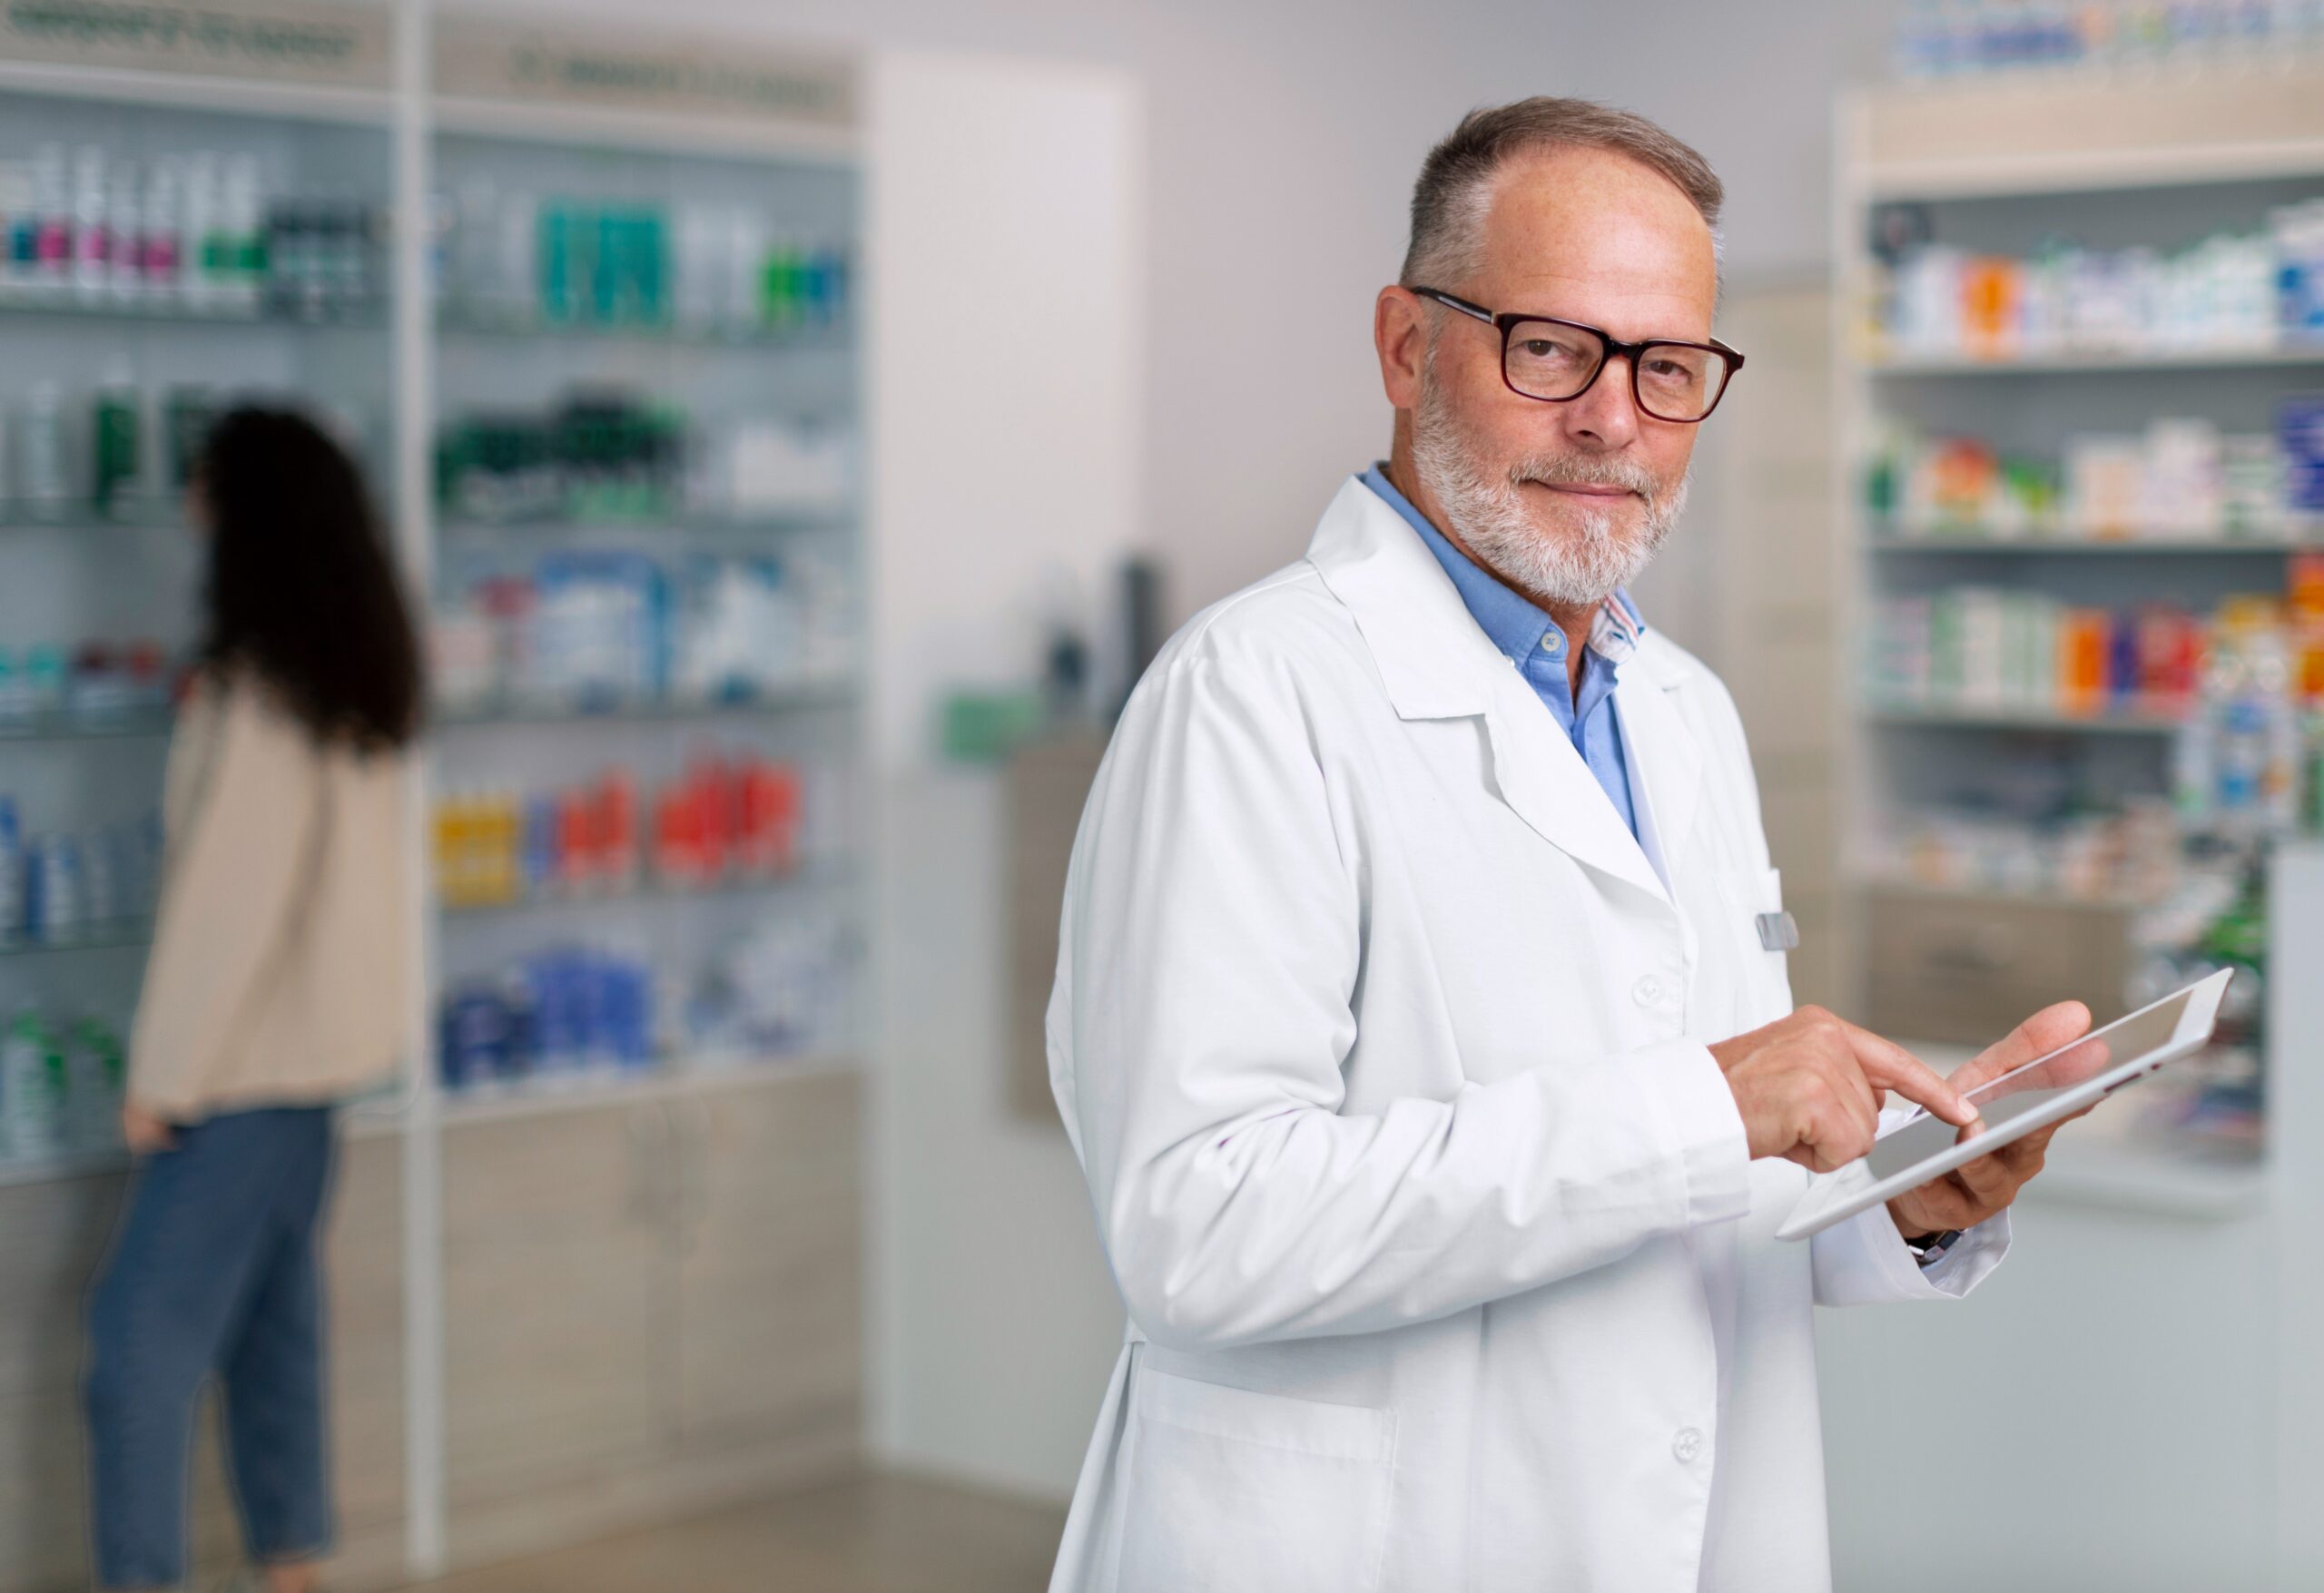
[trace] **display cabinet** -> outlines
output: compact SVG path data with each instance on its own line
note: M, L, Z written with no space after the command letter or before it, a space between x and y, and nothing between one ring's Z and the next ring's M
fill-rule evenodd
M113 1122L159 868L157 807L174 688L197 650L199 547L179 498L206 417L245 398L303 407L348 442L380 498L428 645L433 702L410 792L409 932L427 969L422 1047L395 1087L353 1109L331 1249L344 1583L372 1587L845 1470L861 1445L860 1120L863 595L856 69L830 54L516 25L415 4L163 0L102 34L19 7L0 25L0 1273L17 1285L0 1340L0 1590L43 1589L85 1580L77 1407L80 1295L109 1231L126 1169ZM205 1563L231 1552L214 1466L200 1490Z

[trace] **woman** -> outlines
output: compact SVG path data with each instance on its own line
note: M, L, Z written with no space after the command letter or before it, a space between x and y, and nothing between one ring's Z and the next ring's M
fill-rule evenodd
M334 1155L332 1104L380 1081L410 1047L417 972L406 934L409 892L403 755L421 716L422 685L417 643L379 521L350 459L314 425L292 412L247 407L223 416L208 438L189 498L189 516L208 537L207 624L195 680L171 750L164 799L166 856L155 939L133 1034L123 1132L140 1163L113 1248L91 1296L87 1383L97 1580L103 1588L172 1588L185 1573L187 1461L197 1391L207 1375L220 1378L231 1468L248 1553L274 1593L310 1590L333 1533L326 1450L320 1232Z

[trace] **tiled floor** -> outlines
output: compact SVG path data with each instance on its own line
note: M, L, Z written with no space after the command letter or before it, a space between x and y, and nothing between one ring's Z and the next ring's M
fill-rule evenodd
M882 1477L834 1485L681 1523L469 1571L424 1585L428 1593L1039 1593L1045 1588L1064 1516L1063 1509L927 1482Z

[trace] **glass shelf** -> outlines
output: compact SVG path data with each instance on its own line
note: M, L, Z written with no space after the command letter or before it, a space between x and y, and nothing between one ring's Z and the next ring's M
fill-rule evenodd
M1876 703L1866 705L1863 717L1877 724L1908 726L1912 725L2092 734L2167 735L2178 731L2185 722L2181 714L2164 712L2112 709L2079 713L2056 709Z
M430 723L442 728L537 724L686 722L740 716L769 715L849 705L859 693L853 680L806 683L747 700L695 703L668 701L617 703L588 707L510 704L478 709L438 710Z
M1864 538L1865 546L1876 553L2028 556L2202 556L2282 557L2299 553L2324 551L2324 540L2272 541L2235 538L2139 537L2099 538L2056 536L2039 537L2000 537L1967 527L1910 533L1873 532Z
M1868 894L1893 899L1905 899L1981 906L2016 906L2028 904L2117 913L2137 910L2142 904L2131 897L2082 894L2030 889L1970 885L1935 885L1920 880L1875 873L1859 879L1856 885Z
M344 330L377 332L387 327L388 316L384 300L368 301L324 319L294 316L262 308L200 307L181 303L69 298L51 299L0 299L0 318L71 322L135 323L231 329L273 328L292 330Z
M725 880L704 885L685 885L648 879L631 888L596 893L528 895L504 900L455 903L438 901L438 910L448 919L497 917L530 911L591 909L632 904L732 900L793 890L828 887L846 883L855 876L853 868L842 860L805 863L786 873Z
M632 1069L598 1068L552 1072L526 1078L444 1090L442 1117L448 1125L518 1117L702 1093L763 1081L854 1072L861 1064L847 1052L803 1051L730 1058L675 1057Z
M0 742L44 742L85 740L94 741L168 737L175 720L170 712L147 710L89 718L38 716L29 720L0 721Z
M672 322L652 323L549 322L528 319L495 317L444 307L435 316L439 336L481 339L503 338L527 340L625 341L698 349L752 350L844 351L853 347L853 329L848 324L746 329L683 327Z
M663 537L735 538L848 531L855 526L856 513L844 506L832 508L767 514L724 514L681 510L661 515L601 518L543 517L496 521L469 519L448 520L439 524L439 535L449 540L484 540L521 537L642 536Z
M58 506L53 513L38 512L23 503L0 504L0 538L14 533L43 532L73 535L125 530L186 530L186 522L178 501L173 497L167 499L148 498L104 507L79 500Z
M1863 368L1876 375L1942 377L1945 376L2069 374L2202 369L2279 369L2324 365L2324 342L2286 344L2270 348L2162 349L2116 352L2082 351L2004 358L1979 358L1965 356L1875 356L1863 359Z
M53 955L143 947L151 943L152 919L140 918L91 925L64 937L34 940L13 936L0 935L0 958Z

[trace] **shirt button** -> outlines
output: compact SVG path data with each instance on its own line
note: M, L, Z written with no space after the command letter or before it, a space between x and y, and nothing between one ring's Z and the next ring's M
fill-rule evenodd
M1545 653L1554 654L1561 651L1561 638L1554 634L1544 634L1541 644L1541 649Z
M1692 1427L1679 1429L1674 1437L1672 1446L1674 1455L1681 1463L1689 1463L1700 1454L1703 1442L1703 1433Z
M1642 1007L1651 1007L1656 1003L1661 994L1661 988L1658 979L1651 975L1640 978L1633 987L1633 998L1637 1004Z

